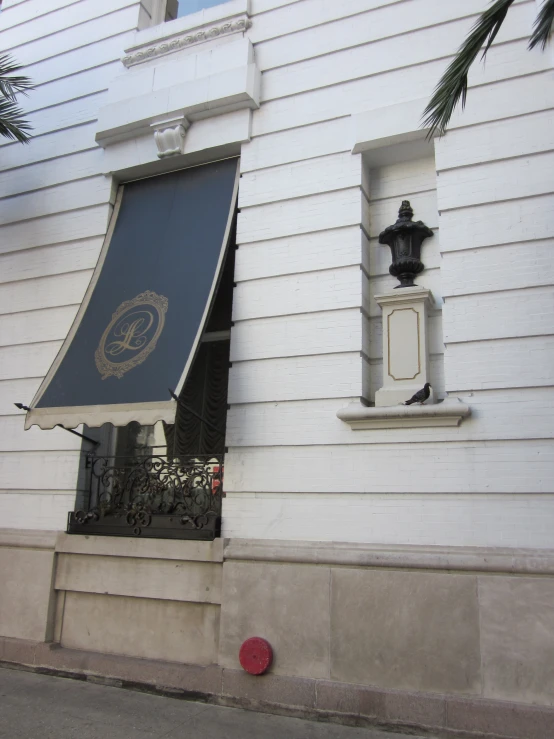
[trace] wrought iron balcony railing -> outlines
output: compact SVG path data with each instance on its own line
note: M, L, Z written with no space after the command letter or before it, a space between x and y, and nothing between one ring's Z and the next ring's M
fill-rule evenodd
M165 456L106 457L89 454L87 458L88 502L83 508L69 514L68 533L206 540L212 540L220 535L223 473L223 458L212 456L181 457L172 459Z

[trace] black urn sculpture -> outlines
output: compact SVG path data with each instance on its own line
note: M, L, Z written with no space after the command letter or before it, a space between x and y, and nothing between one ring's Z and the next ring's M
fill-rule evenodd
M433 236L433 231L420 221L412 222L413 212L409 201L405 200L401 205L397 222L386 228L379 236L379 243L390 246L393 261L389 269L391 275L398 278L400 284L396 288L410 287L414 285L414 277L424 269L424 265L420 259L422 242L427 238Z

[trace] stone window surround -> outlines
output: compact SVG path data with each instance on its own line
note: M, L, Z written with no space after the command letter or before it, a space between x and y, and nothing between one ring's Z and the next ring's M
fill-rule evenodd
M107 104L100 110L95 139L104 150L104 173L122 181L155 175L240 154L242 144L250 140L252 110L259 106L261 76L254 59L253 48L245 33L251 24L249 0L228 0L222 4L164 23L136 31L130 45L122 51L121 73L110 85ZM186 65L192 55L197 57L196 74L182 77L178 73L180 60ZM149 82L144 86L145 75L158 74L158 68L165 80L161 87ZM219 56L219 68L214 71L209 60L214 50ZM163 0L153 0L152 21L163 4ZM176 71L171 78L170 67Z
M164 21L167 0L152 0L151 18L150 27L136 32L132 43L126 50L122 61L127 67L144 60L138 56L140 52L148 52L151 48L157 51L150 56L157 56L172 52L176 48L161 49L162 46L167 47L176 41L179 48L226 35L243 31L250 27L250 0L221 0L220 4L165 22ZM187 36L199 37L195 40L185 40Z

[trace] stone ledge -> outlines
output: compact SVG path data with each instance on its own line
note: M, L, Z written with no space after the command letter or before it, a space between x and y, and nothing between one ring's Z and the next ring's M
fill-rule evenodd
M217 665L202 667L67 649L55 645L0 637L0 667L29 669L38 672L187 699L238 707L278 714L309 718L354 726L376 727L394 731L422 732L449 739L545 739L551 736L551 729L554 724L554 708L439 694L413 693L324 680L272 675L253 677L239 670L224 669Z
M59 553L99 556L128 557L136 558L218 563L223 562L223 539L216 539L211 542L159 539L141 539L130 537L113 537L90 535L71 535L59 532L54 549Z
M376 545L327 542L300 542L281 540L237 539L225 540L224 561L253 561L335 565L342 566L437 570L447 570L520 574L554 575L554 550L425 546L411 545Z
M434 139L428 139L429 128L422 125L421 116L428 102L427 98L422 98L363 111L352 115L352 154L363 153L364 159L369 166L377 167L398 162L434 156Z
M37 549L54 550L56 539L58 535L58 531L42 530L8 529L0 529L0 547L7 547L14 548L18 547L32 549Z
M448 398L442 402L431 405L390 406L374 407L364 406L359 403L353 403L337 411L337 417L351 426L352 430L358 430L435 427L459 426L463 419L469 416L471 412L470 407L457 398Z

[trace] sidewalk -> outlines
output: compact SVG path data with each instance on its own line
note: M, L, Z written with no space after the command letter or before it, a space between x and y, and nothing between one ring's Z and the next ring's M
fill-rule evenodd
M216 706L147 694L80 681L0 668L0 738L5 739L228 739L354 739L406 739L405 735L303 720Z

